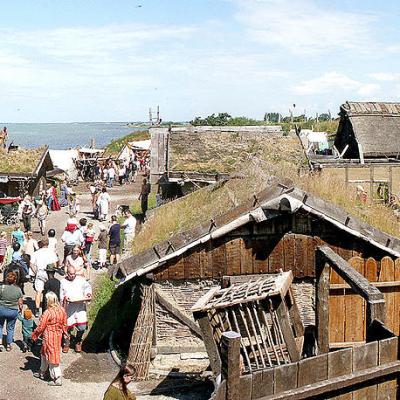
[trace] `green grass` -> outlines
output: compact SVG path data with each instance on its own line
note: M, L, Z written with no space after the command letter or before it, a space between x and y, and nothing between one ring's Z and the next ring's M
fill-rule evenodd
M148 130L144 130L142 131L136 131L129 134L118 139L111 141L111 142L105 149L105 155L117 155L122 149L126 143L133 141L147 140L151 138L150 137Z
M90 304L88 315L89 325L92 326L99 312L109 301L116 290L115 286L116 282L110 279L106 274L102 274L96 281L93 295L93 299ZM110 315L110 319L114 317L113 315Z
M130 208L131 211L133 215L142 213L141 206L141 201L137 199L135 200L134 200ZM156 207L156 195L155 193L151 193L149 194L148 203L148 210L150 210Z
M134 287L128 283L117 288L115 287L116 281L110 279L106 274L102 274L96 279L93 297L88 310L89 330L84 343L87 350L95 352L104 351L108 348L108 341L113 330L114 333L115 343L117 343L122 352L126 353L129 346L130 338L140 303L134 293Z

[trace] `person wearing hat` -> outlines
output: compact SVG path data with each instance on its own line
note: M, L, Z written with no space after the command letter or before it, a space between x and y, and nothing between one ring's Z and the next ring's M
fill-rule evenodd
M65 264L67 256L69 256L72 252L74 247L77 246L82 247L85 240L83 235L81 231L78 227L78 223L75 218L71 218L67 220L67 225L64 232L61 237L61 240L64 244L64 255L63 264Z
M59 280L55 277L55 273L58 272L57 266L54 264L48 264L45 271L46 271L48 279L47 280L44 285L43 294L42 308L43 312L47 309L46 294L49 292L53 292L57 297L59 301L60 299L60 288L61 284Z

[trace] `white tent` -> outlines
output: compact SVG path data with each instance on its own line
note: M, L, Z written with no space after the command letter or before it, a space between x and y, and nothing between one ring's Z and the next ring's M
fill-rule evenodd
M126 144L121 151L118 157L118 159L122 160L123 159L129 159L131 150L135 151L139 151L150 150L151 144L151 140L143 140L141 141L133 141Z
M68 150L49 150L50 155L54 168L58 168L64 171L68 179L76 180L78 176L78 172L76 168L75 161L78 157L78 150L74 149Z
M314 131L307 129L302 129L300 133L300 138L302 141L307 151L311 151L312 147L315 150L319 150L321 151L326 149L329 148L328 141L327 133L326 132L322 132Z

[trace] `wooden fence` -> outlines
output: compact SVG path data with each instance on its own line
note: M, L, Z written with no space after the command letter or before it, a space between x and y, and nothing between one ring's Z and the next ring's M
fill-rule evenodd
M239 357L239 347L231 343L226 346L231 351L223 356L228 370L224 369L224 380L216 389L211 399L216 400L231 400L235 399L246 400L282 400L286 399L290 400L314 398L325 398L346 400L357 399L397 399L397 381L400 371L400 362L398 358L398 338L394 337L332 352L299 361L299 362L255 372L251 374L240 376Z
M355 293L332 268L330 278L329 317L329 342L331 347L341 347L359 342L365 342L366 338L366 305L365 300ZM400 332L400 259L393 260L389 257L384 257L380 261L373 258L364 259L360 257L353 257L348 260L349 265L366 278L384 294L386 306L386 326L398 336Z

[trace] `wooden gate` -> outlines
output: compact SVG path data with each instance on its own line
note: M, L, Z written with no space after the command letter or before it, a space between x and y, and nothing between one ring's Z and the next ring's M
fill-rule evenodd
M366 333L365 330L366 307L365 300L356 294L354 292L332 268L330 279L329 316L329 342L331 347L340 347L359 342L365 342ZM400 259L393 260L391 257L385 257L378 261L373 258L364 259L357 256L348 260L349 264L378 288L385 295L387 321L386 319L386 325L397 335L399 335L400 313Z

